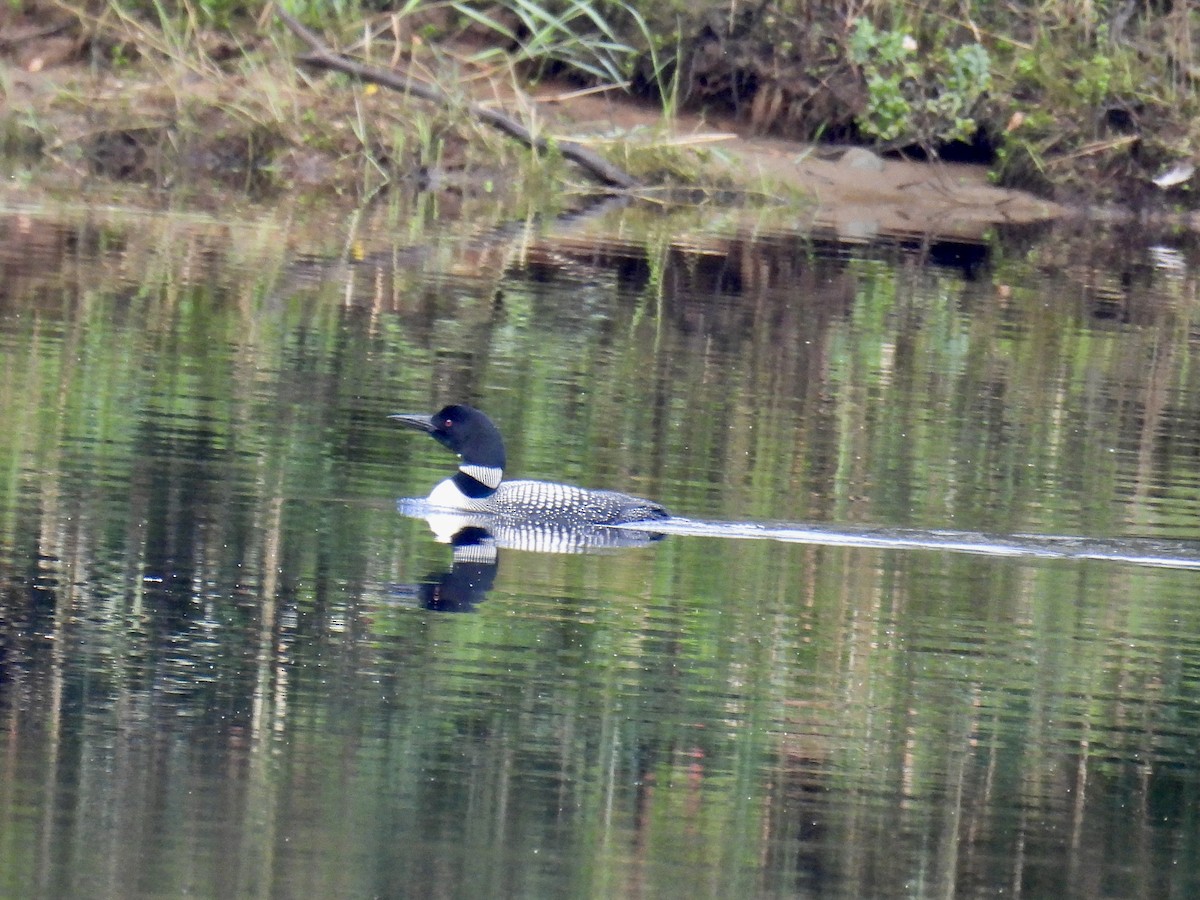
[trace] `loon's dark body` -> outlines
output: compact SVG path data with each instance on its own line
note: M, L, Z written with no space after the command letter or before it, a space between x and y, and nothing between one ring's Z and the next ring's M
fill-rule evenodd
M617 492L588 489L550 482L526 480L503 481L506 456L500 432L484 413L464 405L446 406L433 416L398 414L390 417L409 427L426 432L463 458L458 472L435 487L426 501L433 507L488 515L509 523L573 527L587 525L614 525L668 518L667 510L655 502Z

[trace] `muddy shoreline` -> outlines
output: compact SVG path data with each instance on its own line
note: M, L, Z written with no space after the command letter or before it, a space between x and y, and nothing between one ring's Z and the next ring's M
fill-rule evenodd
M250 68L221 63L212 42L192 67L145 56L117 71L88 59L88 41L53 21L12 18L1 19L6 168L27 182L77 189L106 183L269 198L288 193L366 198L383 190L558 194L596 190L573 165L548 153L532 161L523 148L471 121L463 112L324 73L304 72L287 53L263 54L264 63ZM794 208L796 218L856 241L880 234L928 234L975 241L994 225L1019 225L1079 217L1117 223L1144 219L1166 228L1200 229L1200 215L1159 202L1147 211L1112 204L1068 206L1024 191L995 186L985 166L885 157L862 147L822 144L762 135L754 122L711 112L677 112L667 120L660 108L616 91L580 92L572 81L543 79L535 86L495 76L463 80L474 99L504 109L553 141L574 141L606 148L611 157L640 166L639 181L646 185L685 186L722 202ZM230 61L261 50L262 34L230 53Z
M67 189L102 189L106 183L189 193L248 193L264 200L282 193L351 195L362 191L361 160L350 159L354 148L301 140L283 148L267 134L256 149L254 136L216 100L204 99L210 85L197 86L191 100L209 105L204 114L191 123L165 109L169 99L153 79L88 72L68 64L30 74L5 64L12 89L7 106L10 120L39 111L40 126L51 139L9 140L8 169L23 171L28 180ZM1067 208L1028 193L992 186L985 167L953 163L927 163L884 158L861 148L826 146L754 135L734 121L684 113L673 120L671 134L683 153L694 154L700 196L710 189L725 202L794 206L799 220L828 227L851 238L869 238L875 233L932 233L963 238L979 237L990 224L1042 222L1069 214ZM469 130L445 132L442 156L431 165L414 158L408 175L378 188L472 192L514 188L530 176L514 141L484 160L501 139ZM611 94L558 99L570 93L570 85L547 82L528 94L553 135L587 139L595 135L629 134L652 144L661 140L662 115L642 102ZM356 92L346 88L339 94L314 91L304 98L343 138L354 120ZM408 117L415 102L385 90L368 96L373 109L390 108L384 115ZM552 179L576 191L599 190L568 164L559 162ZM78 97L75 102L47 101L53 95ZM254 91L253 82L241 81L239 91Z

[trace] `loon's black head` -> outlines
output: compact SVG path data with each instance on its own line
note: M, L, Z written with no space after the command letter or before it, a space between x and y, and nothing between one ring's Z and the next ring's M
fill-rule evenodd
M462 457L464 464L501 469L505 468L506 458L504 445L499 431L487 415L472 407L464 405L448 405L432 416L413 414L395 414L388 417L408 427L425 432Z

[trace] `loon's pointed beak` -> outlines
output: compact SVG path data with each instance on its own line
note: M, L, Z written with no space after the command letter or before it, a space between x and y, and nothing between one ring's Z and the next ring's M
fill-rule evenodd
M434 432L436 427L431 416L418 414L392 414L387 417L394 420L407 427L428 433Z

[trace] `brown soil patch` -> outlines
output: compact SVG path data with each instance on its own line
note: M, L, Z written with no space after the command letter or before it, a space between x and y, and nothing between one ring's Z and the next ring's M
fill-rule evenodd
M692 140L714 149L714 156L728 160L723 171L739 185L750 190L762 185L812 199L812 206L802 210L803 221L832 229L848 239L867 239L877 234L931 234L976 239L990 226L1003 223L1026 224L1061 217L1069 211L1058 204L1021 191L999 188L989 183L987 170L980 166L883 158L861 148L832 146L754 135L752 126L737 121L683 113L674 119L670 134L685 143ZM566 102L554 102L563 95L564 86L549 84L534 92L558 136L576 138L582 134L648 134L647 140L665 140L662 114L651 106L613 94L577 96Z

